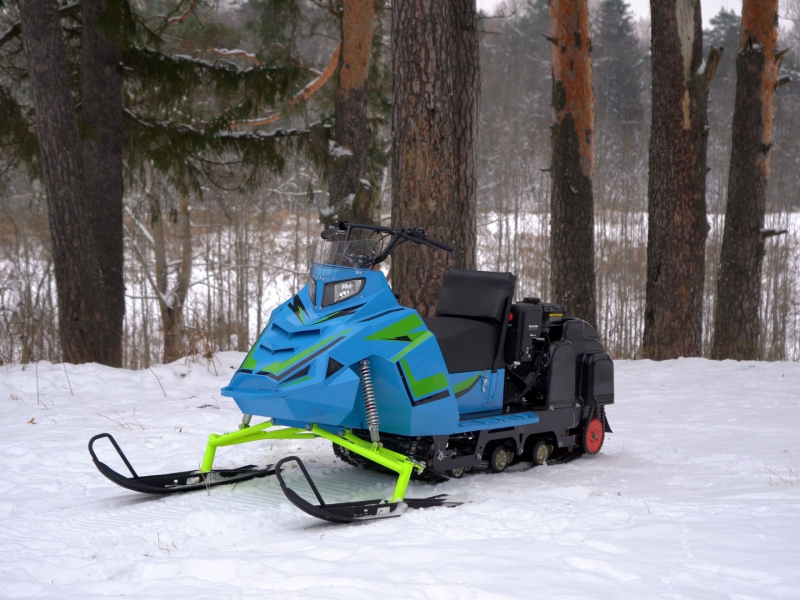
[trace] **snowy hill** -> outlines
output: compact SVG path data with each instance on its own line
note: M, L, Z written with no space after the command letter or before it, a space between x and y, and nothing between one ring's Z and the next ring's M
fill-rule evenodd
M322 598L655 598L800 598L800 379L800 364L716 362L700 359L616 362L617 403L607 411L612 429L600 455L557 466L531 468L524 462L499 475L473 474L435 486L411 483L409 497L447 493L466 503L461 507L412 512L398 519L334 527L306 516L287 502L273 477L171 497L144 497L115 486L96 472L85 446L97 432L112 432L140 474L198 468L208 433L235 430L241 416L233 402L218 395L243 355L224 352L211 363L188 361L136 372L89 365L0 366L0 597L84 598L106 596L214 598L225 597ZM381 497L393 486L389 476L356 470L336 460L328 443L287 441L219 449L216 467L270 463L290 453L303 456L328 501ZM100 457L116 468L110 448L104 445Z

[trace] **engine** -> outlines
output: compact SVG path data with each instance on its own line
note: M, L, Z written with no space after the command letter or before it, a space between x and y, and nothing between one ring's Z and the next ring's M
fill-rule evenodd
M543 303L537 298L525 298L522 302L512 304L505 343L506 380L504 388L504 404L511 405L522 402L529 408L563 408L577 404L588 406L603 406L614 402L613 362L604 350L593 327L583 320L568 317L565 308L559 305Z

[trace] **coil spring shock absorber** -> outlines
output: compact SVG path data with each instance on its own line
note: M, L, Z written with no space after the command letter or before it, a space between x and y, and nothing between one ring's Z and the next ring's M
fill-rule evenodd
M377 406L375 400L375 396L370 369L369 359L365 359L360 362L360 373L362 385L364 406L365 410L367 424L370 434L371 441L376 444L380 444L379 427L379 418Z

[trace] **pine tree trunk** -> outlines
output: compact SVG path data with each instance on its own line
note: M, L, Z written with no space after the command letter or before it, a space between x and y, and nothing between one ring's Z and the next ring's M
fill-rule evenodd
M122 329L125 310L125 287L123 277L123 237L122 233L123 211L123 111L121 62L115 39L106 39L111 33L101 29L97 20L104 16L107 6L111 7L103 22L116 24L120 36L122 22L121 3L107 0L83 0L81 4L82 31L81 40L81 118L87 129L81 140L81 145L87 193L86 200L104 282L105 342L101 363L113 366L122 367Z
M717 286L712 353L714 359L754 360L759 358L760 311L762 284L761 277L764 243L761 230L764 226L767 186L769 175L773 118L780 57L776 55L778 15L778 0L744 0L739 49L736 59L737 84L732 129L732 145L726 213Z
M570 314L596 325L594 254L594 216L592 183L593 167L594 100L592 86L592 68L588 10L588 0L550 0L553 50L552 57L553 80L552 103L554 121L551 129L552 149L551 180L552 184L551 225L552 300L565 306Z
M475 0L452 0L454 28L453 35L453 112L456 201L455 211L461 215L462 230L456 241L456 248L452 259L455 266L467 269L476 269L476 254L477 232L476 228L477 174L476 170L481 79L480 72L479 43Z
M453 113L453 36L452 5L448 1L404 0L392 3L393 74L392 223L394 227L424 227L432 238L463 247L464 216L456 211L456 194ZM449 262L446 253L406 243L393 254L392 271L393 287L402 304L416 309L424 316L433 316L445 269Z
M702 69L702 20L699 0L651 0L652 38L652 123L649 153L647 274L643 357L658 360L702 355L702 328L705 246L708 229L705 200L707 163L706 154L708 131L707 105L709 88L722 54L713 46Z
M70 72L60 22L57 3L53 0L19 0L18 4L22 26L22 36L30 83L33 94L42 170L47 197L59 310L59 333L64 360L75 363L102 361L105 357L103 300L105 296L102 276L89 222L77 123L69 83Z
M331 226L336 220L370 224L376 222L377 209L374 205L374 195L369 181L367 165L370 141L367 107L368 94L367 87L375 17L374 0L344 0L341 21L341 51L339 57L335 110L336 115L335 140L340 149L331 158L332 164L330 174L330 204L334 211L326 224Z

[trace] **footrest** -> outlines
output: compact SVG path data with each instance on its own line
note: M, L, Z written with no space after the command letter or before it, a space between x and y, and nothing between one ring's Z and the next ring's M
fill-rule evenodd
M440 495L419 499L406 499L396 502L388 502L384 500L372 500L331 504L326 504L302 461L298 457L290 456L282 459L276 464L274 470L284 494L290 502L305 513L322 520L337 523L348 523L356 521L377 519L400 516L410 509L415 509L439 506L457 506L462 503L449 501L446 495ZM320 504L315 505L307 501L286 485L281 473L281 467L288 462L296 462Z

